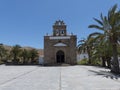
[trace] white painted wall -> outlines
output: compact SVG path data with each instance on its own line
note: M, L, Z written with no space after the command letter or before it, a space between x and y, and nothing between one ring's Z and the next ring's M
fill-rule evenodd
M44 61L43 56L40 56L39 59L39 64L42 65L44 64Z
M83 53L81 54L77 54L77 61L79 61L83 59L88 58L88 54L87 53Z
M54 36L56 37L52 36L48 38L51 39L70 39L70 36Z

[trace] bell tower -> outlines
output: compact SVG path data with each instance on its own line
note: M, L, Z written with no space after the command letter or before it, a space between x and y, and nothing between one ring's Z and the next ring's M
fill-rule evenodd
M58 21L56 21L53 26L53 36L66 36L67 34L66 30L66 26L64 22L60 20Z

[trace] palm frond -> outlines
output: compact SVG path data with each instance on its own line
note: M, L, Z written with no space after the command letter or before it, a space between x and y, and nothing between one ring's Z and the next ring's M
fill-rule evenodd
M101 20L103 21L104 18L103 17L102 12L100 15Z
M116 4L110 9L111 13L115 13L117 8L117 4Z
M91 33L88 37L89 38L100 35L102 35L102 33L98 32L93 32L95 33Z
M95 18L93 18L94 20L102 26L103 24L103 22Z
M97 25L89 25L88 28L95 28L100 30L104 30L104 28Z

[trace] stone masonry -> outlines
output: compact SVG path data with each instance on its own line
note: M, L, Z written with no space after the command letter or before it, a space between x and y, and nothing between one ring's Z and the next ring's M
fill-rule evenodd
M76 39L77 39L76 35L68 35L67 33L66 26L64 22L59 20L58 22L57 20L53 26L53 34L48 36L49 35L44 36L44 64L48 65L51 64L58 64L56 63L60 64L58 63L62 64L60 63L73 64L71 65L76 64L77 60L76 59Z

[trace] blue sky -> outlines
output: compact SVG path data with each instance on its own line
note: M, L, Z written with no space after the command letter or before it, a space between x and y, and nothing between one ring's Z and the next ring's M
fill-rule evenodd
M85 38L91 33L95 31L95 30L90 29L89 30L88 25L96 23L93 19L93 17L99 18L99 16L101 12L105 15L106 15L108 10L115 4L118 4L119 8L120 8L119 0L0 0L0 43L6 44L9 45L13 45L18 44L22 46L29 46L37 48L43 48L43 36L47 34L45 33L52 34L52 26L56 20L64 20L67 26L67 32L70 33L72 32L73 34L77 35L77 39L79 40L80 39Z

